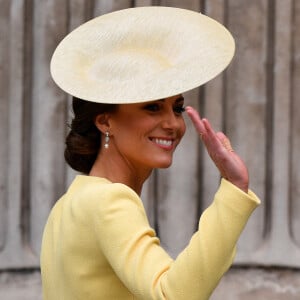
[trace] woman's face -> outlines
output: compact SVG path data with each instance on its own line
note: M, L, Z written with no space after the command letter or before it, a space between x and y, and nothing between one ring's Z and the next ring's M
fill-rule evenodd
M184 110L183 106L184 102L184 98L180 95L160 100L135 104L125 104L119 105L117 111L110 116L111 135L110 142L110 147L114 146L122 157L133 167L140 167L149 169L158 168L165 168L171 166L173 153L179 143L185 132L186 126L182 114Z

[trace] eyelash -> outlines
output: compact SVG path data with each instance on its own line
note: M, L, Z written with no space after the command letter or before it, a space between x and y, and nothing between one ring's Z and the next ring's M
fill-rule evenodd
M145 109L152 112L155 112L159 111L160 107L159 104L149 104L145 106ZM181 113L185 112L185 107L180 105L176 106L174 106L173 111L177 114L183 114Z
M145 106L145 109L150 111L155 112L159 110L159 105L157 104L149 104Z
M183 106L179 106L174 108L175 113L182 114L184 111L185 113L185 107Z

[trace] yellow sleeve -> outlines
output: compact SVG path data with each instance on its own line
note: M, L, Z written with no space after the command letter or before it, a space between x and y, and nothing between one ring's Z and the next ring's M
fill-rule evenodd
M136 297L144 300L156 299L179 300L208 299L213 290L222 276L231 265L235 250L236 243L249 217L259 202L253 193L244 193L223 179L219 189L211 206L202 214L199 224L199 230L195 233L186 249L173 261L169 256L159 245L159 241L149 224L140 198L129 188L121 184L112 184L101 197L101 202L94 201L93 218L95 233L99 246L119 278Z

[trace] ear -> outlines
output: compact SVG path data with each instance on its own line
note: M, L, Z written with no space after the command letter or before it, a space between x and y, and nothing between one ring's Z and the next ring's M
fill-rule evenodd
M107 130L108 132L110 128L110 124L109 119L110 118L109 114L104 113L96 116L94 123L98 130L101 131L104 135Z

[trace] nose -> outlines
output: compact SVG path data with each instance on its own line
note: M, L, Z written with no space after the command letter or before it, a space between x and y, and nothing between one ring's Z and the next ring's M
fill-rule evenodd
M166 111L163 118L162 125L163 128L169 130L178 130L180 129L184 131L185 129L185 124L183 118L175 113L172 108L171 110Z

